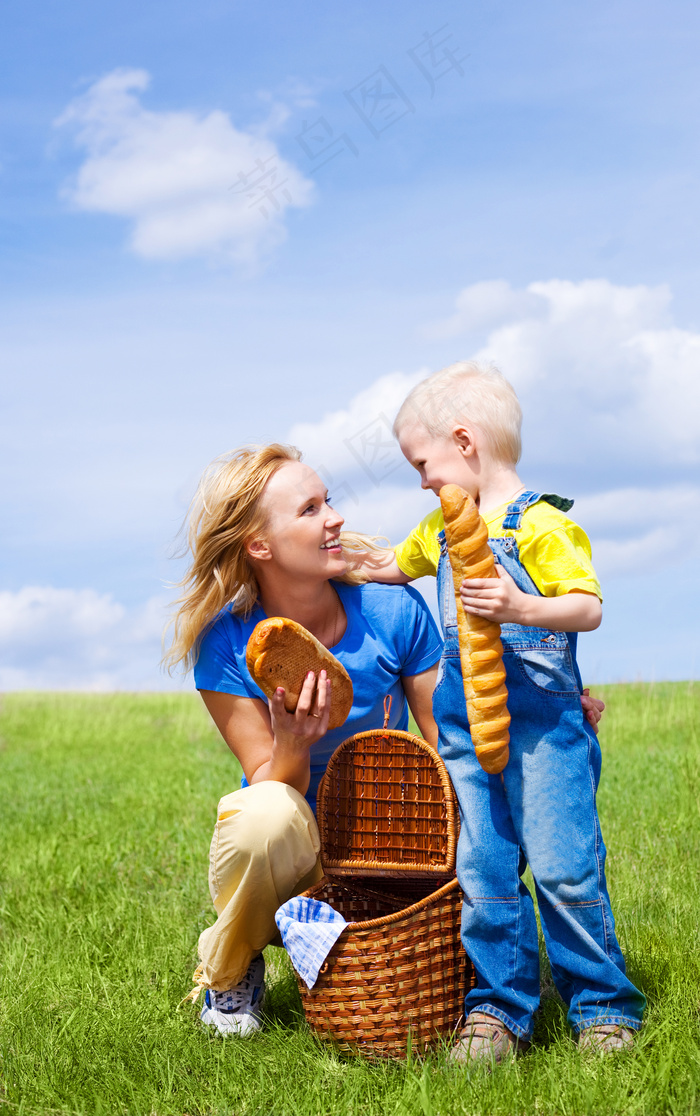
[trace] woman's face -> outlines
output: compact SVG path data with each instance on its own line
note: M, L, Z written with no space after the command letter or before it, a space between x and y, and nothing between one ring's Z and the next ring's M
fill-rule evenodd
M299 462L289 462L282 466L268 482L263 495L263 503L268 519L268 526L263 540L257 540L251 546L251 556L293 576L302 576L325 580L342 575L347 568L338 537L344 521L343 517L330 506L326 487L316 473L308 466ZM254 549L262 541L262 549Z

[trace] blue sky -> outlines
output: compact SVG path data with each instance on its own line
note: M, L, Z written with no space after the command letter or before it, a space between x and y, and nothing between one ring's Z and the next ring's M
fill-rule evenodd
M591 534L605 592L605 625L581 641L584 670L594 680L696 676L698 603L700 295L697 207L700 13L691 3L441 3L327 5L292 3L29 3L5 14L0 47L0 168L3 559L0 581L0 688L153 688L171 685L156 669L167 582L183 570L169 555L199 473L213 457L244 442L294 438L328 478L350 525L400 539L431 504L382 434L406 391L422 374L476 353L497 361L519 390L526 414L523 479L577 498L574 512ZM374 461L366 433L377 435L383 447Z

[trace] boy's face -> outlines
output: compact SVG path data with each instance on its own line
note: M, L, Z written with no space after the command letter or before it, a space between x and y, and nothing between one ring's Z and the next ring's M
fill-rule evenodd
M420 424L402 427L398 439L402 452L409 462L420 473L422 489L431 490L438 496L441 488L447 484L456 484L462 487L476 500L478 496L478 478L472 467L474 456L474 445L467 432L460 428L447 437L433 436Z

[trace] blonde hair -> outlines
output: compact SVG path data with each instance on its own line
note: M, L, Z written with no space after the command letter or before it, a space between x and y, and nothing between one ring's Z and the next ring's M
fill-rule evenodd
M460 361L452 364L426 378L412 390L402 404L394 423L394 434L398 437L401 429L408 424L419 423L434 437L449 437L456 425L461 423L475 425L481 431L492 453L500 462L516 465L520 458L522 413L516 392L495 365L471 361Z
M186 545L193 558L182 580L176 584L184 590L174 603L175 609L172 619L173 639L162 660L170 671L182 662L187 670L195 664L201 638L222 609L232 601L234 612L246 618L255 606L259 591L253 565L246 551L246 542L265 533L267 518L261 498L268 481L286 463L300 461L302 455L295 446L273 443L268 445L245 447L220 456L205 470L189 510ZM340 539L350 567L340 580L350 584L358 584L368 579L352 567L361 562L367 551L382 550L375 539L354 532L341 532Z

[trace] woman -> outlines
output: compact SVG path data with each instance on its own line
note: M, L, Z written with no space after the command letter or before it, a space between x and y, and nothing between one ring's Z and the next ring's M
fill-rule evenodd
M384 697L392 695L391 728L408 727L407 701L424 738L437 747L437 729L432 716L432 694L443 641L421 596L409 587L365 583L355 568L368 551L382 551L370 538L341 532L344 520L331 506L325 486L292 446L274 445L237 451L215 462L202 481L191 514L189 539L192 556L175 620L174 639L166 660L194 666L195 681L211 717L244 771L243 787L220 800L210 855L209 885L218 920L201 934L193 998L206 989L201 1019L224 1035L248 1035L259 1029L264 983L263 948L278 937L273 914L282 903L318 881L322 874L314 810L317 785L336 746L350 735L382 725ZM244 650L254 626L267 616L286 616L312 632L344 665L354 683L353 708L343 727L327 732L331 688L324 672L306 677L295 714L286 713L282 688L268 702L247 671ZM597 720L600 714L591 698L589 716Z
M344 518L330 506L325 485L292 447L272 445L258 449L242 450L216 462L202 482L190 524L191 566L185 579L169 661L194 664L195 682L217 727L244 770L243 788L221 799L210 857L210 888L218 920L200 936L196 990L207 989L202 1019L225 1034L248 1035L259 1028L264 968L262 949L278 936L273 915L281 904L322 876L314 811L317 786L334 749L351 734L382 725L384 697L392 694L391 728L408 727L407 700L424 738L437 745L437 732L432 716L432 694L442 642L433 619L419 594L407 587L364 584L352 572L353 550L379 549L369 540L340 533ZM281 688L268 703L244 664L246 643L256 623L267 616L284 616L299 622L335 654L353 679L353 708L343 727L327 732L331 686L324 674L306 678L295 714L286 713Z

